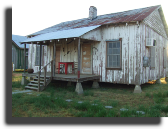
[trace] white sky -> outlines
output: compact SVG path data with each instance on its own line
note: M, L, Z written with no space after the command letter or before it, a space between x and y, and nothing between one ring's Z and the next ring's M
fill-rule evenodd
M27 0L16 0L12 1L12 34L20 35L24 36L41 30L46 28L57 24L62 22L80 19L83 18L87 18L89 15L89 6L93 6L97 7L97 15L100 15L112 13L124 11L140 8L146 7L150 6L161 5L167 22L168 20L168 7L166 1L167 0L84 0L82 1L76 0Z

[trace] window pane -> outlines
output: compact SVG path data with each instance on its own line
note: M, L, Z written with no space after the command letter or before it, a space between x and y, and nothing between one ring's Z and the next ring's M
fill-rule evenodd
M112 49L112 54L116 54L116 49Z
M109 48L108 50L108 54L112 54L112 49Z
M120 48L119 48L117 49L116 50L116 54L120 54Z
M118 55L117 58L117 67L120 67L120 55Z
M109 56L109 61L112 61L112 55Z
M117 48L120 48L120 42L117 42Z
M109 65L109 67L112 67L112 62L110 60Z
M117 66L117 63L116 62L112 62L112 66L115 67Z
M116 48L116 42L113 43L113 48Z
M115 55L112 56L112 61L115 62L117 61L117 56Z
M109 48L112 48L112 43L109 43Z

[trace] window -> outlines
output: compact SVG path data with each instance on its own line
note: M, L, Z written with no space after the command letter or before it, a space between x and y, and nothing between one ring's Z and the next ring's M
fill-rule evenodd
M107 68L116 68L114 69L118 68L121 69L121 60L122 56L121 51L122 53L121 47L122 49L121 45L122 47L121 42L121 38L120 40L112 41L107 41Z
M40 45L38 45L36 46L36 61L35 61L35 65L38 66L40 65ZM42 54L43 53L43 49L42 49L42 51L41 51L41 66L43 61L42 61L42 57L44 56ZM43 47L42 48L43 48Z

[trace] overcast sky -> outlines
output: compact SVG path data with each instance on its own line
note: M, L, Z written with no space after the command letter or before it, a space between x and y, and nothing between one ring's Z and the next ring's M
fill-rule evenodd
M89 7L94 5L97 9L97 15L101 15L118 12L130 10L135 9L152 6L159 5L161 5L167 22L168 22L168 7L166 1L167 0L85 0L83 1L75 0L26 0L16 0L12 1L12 34L20 35L25 36L38 31L57 24L62 22L80 19L83 18L87 18L89 15Z

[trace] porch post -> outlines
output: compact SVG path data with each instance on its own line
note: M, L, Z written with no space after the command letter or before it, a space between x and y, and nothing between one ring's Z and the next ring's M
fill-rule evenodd
M26 63L26 42L24 45L24 73L25 75Z
M80 38L79 36L78 45L78 80L80 77Z
M40 60L39 69L41 69L41 57L42 45L40 43ZM41 75L41 70L40 73Z
M54 57L53 55L54 59L53 66L54 64L53 72L53 76L55 76L55 66L56 54L56 41L54 39Z

